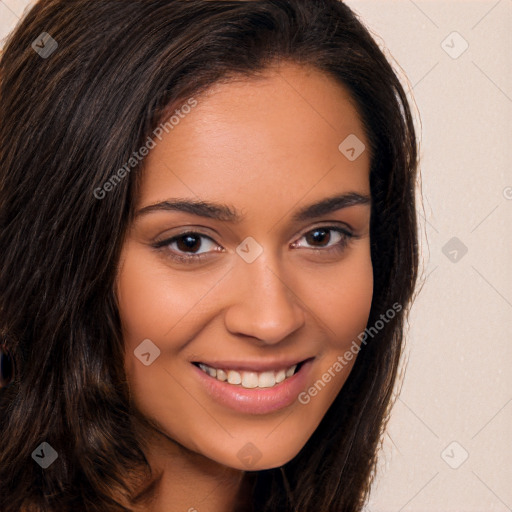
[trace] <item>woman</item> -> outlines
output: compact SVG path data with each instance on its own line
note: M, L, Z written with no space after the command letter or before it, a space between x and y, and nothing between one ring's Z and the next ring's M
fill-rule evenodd
M377 451L387 420L402 347L404 322L413 297L418 265L415 197L417 162L415 133L405 93L378 46L347 6L335 0L178 1L40 0L9 38L0 65L0 247L0 323L4 375L0 398L0 510L5 511L295 511L354 511L362 509L374 474Z

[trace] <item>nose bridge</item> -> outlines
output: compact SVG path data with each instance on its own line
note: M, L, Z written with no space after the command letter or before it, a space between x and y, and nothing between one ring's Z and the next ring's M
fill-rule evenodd
M265 251L249 264L242 257L237 260L231 276L230 287L230 302L225 315L226 328L233 334L240 334L256 338L267 344L275 344L298 329L304 322L304 312L296 295L279 271L280 267L275 259L270 255L270 251Z

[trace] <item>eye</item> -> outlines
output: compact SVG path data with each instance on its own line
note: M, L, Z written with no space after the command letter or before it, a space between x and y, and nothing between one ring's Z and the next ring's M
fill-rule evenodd
M298 240L305 239L308 245L312 245L311 249L318 249L324 251L342 251L352 238L356 238L354 234L342 228L333 226L322 226L309 231ZM295 242L291 245L294 247L304 247L299 242Z
M196 262L205 258L209 252L220 252L220 246L212 239L208 236L197 232L186 232L171 238L156 242L153 246L157 249L165 249L168 256L177 261L182 262ZM218 248L212 250L215 246Z
M159 250L165 251L165 255L177 262L182 263L197 263L209 257L212 253L225 251L225 250L210 237L204 234L190 231L182 233L173 237L160 241L154 242L153 247ZM352 238L358 238L355 234L336 226L323 226L312 229L301 237L298 241L291 244L292 248L299 248L312 249L316 252L331 253L338 253L343 251ZM299 243L303 238L310 247L304 247L302 243Z

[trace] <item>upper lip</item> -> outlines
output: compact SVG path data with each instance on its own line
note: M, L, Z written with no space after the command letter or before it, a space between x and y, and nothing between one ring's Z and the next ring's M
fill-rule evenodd
M306 357L299 359L295 357L286 359L265 361L260 360L256 361L226 360L209 360L193 361L194 364L202 363L213 368L243 371L263 372L268 371L278 371L306 361L307 360L312 359L312 357Z

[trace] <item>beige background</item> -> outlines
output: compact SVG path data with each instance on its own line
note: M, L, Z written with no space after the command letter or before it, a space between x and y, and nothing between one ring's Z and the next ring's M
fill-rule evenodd
M421 128L422 184L423 205L417 206L421 222L424 284L412 311L408 336L406 373L383 446L376 483L367 511L372 512L512 512L512 242L512 133L512 0L472 1L350 0L346 3L359 13L383 49L400 64L403 82L417 106L416 124ZM0 0L0 40L13 29L29 2L25 0Z

